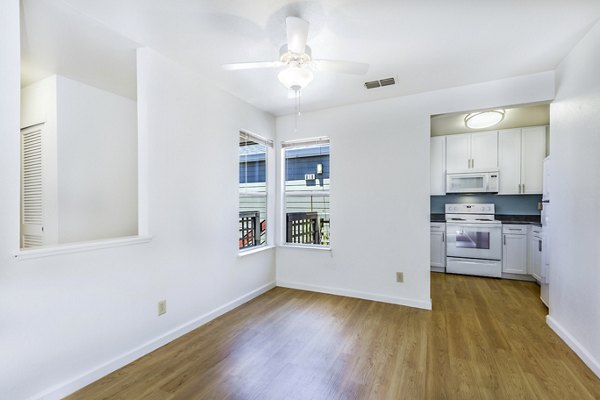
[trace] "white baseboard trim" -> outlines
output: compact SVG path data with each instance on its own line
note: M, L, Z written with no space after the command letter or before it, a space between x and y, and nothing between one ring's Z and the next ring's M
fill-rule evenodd
M363 299L394 304L429 310L432 309L431 299L427 300L421 300L383 295L372 293L348 289L328 287L324 286L277 280L277 286L294 289L310 291L329 294Z
M30 400L48 400L61 399L66 396L105 376L168 343L228 312L275 287L276 283L273 281L258 288L190 321L183 324L117 357L94 368L72 379L54 386L31 397Z
M568 331L553 318L549 314L546 318L547 325L569 346L590 369L600 378L600 362L593 357Z

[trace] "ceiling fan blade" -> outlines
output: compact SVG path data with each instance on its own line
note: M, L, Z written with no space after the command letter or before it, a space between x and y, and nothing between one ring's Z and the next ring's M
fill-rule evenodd
M286 17L287 38L287 42L288 50L294 53L300 54L304 54L307 41L308 32L309 26L308 22L300 18L294 17Z
M222 68L226 70L242 70L248 69L271 68L277 68L282 66L286 64L279 61L260 61L258 62L246 62L226 64L222 65Z
M330 60L321 59L317 60L313 60L313 64L317 70L328 71L349 74L353 74L362 75L366 73L369 68L369 64L356 62L336 60Z

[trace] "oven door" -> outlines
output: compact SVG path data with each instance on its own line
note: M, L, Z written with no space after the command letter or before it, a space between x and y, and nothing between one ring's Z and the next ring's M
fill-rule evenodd
M502 249L501 232L502 230L501 225L470 223L463 223L459 224L451 223L447 223L446 226L446 255L450 257L471 258L476 259L501 260Z

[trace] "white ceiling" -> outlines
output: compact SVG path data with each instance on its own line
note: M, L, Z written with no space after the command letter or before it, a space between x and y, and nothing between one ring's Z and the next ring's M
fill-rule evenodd
M314 81L303 91L302 110L311 110L396 96L552 70L600 17L600 0L516 0L494 1L468 0L328 0L324 1L250 0L213 1L203 0L22 0L32 9L40 4L56 9L65 9L68 15L59 18L61 29L54 27L52 35L43 31L45 25L24 21L28 37L43 37L47 39L26 43L24 53L37 68L47 72L60 67L56 59L72 61L81 58L72 69L78 74L92 76L101 72L122 82L112 86L126 86L131 73L116 72L117 67L131 70L124 54L137 44L149 46L201 73L224 89L259 108L277 115L290 114L294 106L286 90L277 80L277 70L222 71L222 63L277 59L280 46L285 42L285 17L292 15L306 19L310 24L309 41L315 58L340 59L370 63L371 67L365 77L316 72ZM62 47L51 40L99 40L99 47L122 62L103 66L98 56L83 57L85 46L72 42L59 58L53 51ZM364 81L396 76L397 85L366 91ZM32 56L41 51L46 57Z

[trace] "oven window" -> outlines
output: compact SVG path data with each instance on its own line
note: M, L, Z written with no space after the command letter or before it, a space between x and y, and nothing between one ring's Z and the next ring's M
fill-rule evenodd
M456 247L459 248L487 249L490 249L490 232L458 231L456 238Z

